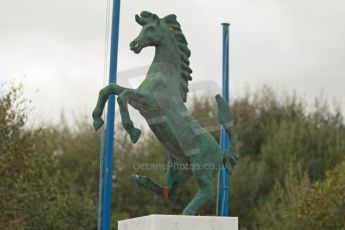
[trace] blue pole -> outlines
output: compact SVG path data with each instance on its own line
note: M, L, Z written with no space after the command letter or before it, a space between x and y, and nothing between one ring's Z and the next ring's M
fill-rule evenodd
M102 230L110 230L111 210L111 203L112 181L113 160L114 138L114 131L115 109L115 95L109 97L108 101L107 118L106 137L105 148L104 169L104 173L102 209ZM109 83L116 83L117 68L118 46L119 31L120 9L120 0L114 0L113 7L112 21L111 40L110 60L109 79Z
M229 28L230 24L226 23L222 23L223 31L223 64L222 62L223 67L222 78L222 95L225 101L229 104L230 99L229 96ZM220 216L229 216L229 198L228 194L229 188L229 174L228 170L221 165L219 176L219 185L220 189L219 194L219 202L221 203L217 206L221 209L217 211ZM224 150L230 147L229 144L230 144L224 128L222 126L220 136L220 141L221 149Z

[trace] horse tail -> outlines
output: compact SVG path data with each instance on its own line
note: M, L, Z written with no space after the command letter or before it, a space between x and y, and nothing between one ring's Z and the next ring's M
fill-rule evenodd
M230 109L228 105L224 99L219 95L215 95L217 96L215 97L218 107L218 119L220 123L223 127L229 139L229 146L227 149L223 150L223 163L226 169L227 168L231 173L231 169L235 166L238 161L238 157L236 153L236 144L233 125L233 121Z

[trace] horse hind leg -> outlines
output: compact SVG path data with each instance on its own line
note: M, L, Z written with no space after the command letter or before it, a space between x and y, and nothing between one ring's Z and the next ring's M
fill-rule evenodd
M151 178L146 176L132 175L132 179L134 183L136 186L145 188L155 193L156 195L163 196L164 192L164 187L163 187L157 183L152 180Z
M145 188L153 192L157 195L165 199L166 200L173 201L176 197L176 193L178 186L179 185L181 181L178 181L173 179L169 179L167 185L168 186L162 186L159 184L155 182L149 177L145 176L133 175L132 178L133 181L136 186Z
M189 170L181 169L177 168L176 165L173 160L169 157L167 175L167 184L166 186L162 186L155 182L149 177L145 176L133 175L132 178L136 186L145 188L153 192L157 195L165 199L170 201L174 200L178 186L184 182L185 180L191 176L191 172Z
M182 215L195 215L199 208L205 204L210 200L211 200L214 195L214 188L212 182L212 178L213 172L210 170L205 171L203 170L197 169L192 171L195 178L199 188L197 193L196 194L184 210L183 209Z
M172 200L176 199L176 194L178 187L182 184L192 175L191 170L186 167L179 167L179 163L178 165L170 156L169 162L168 160L167 180L165 199Z

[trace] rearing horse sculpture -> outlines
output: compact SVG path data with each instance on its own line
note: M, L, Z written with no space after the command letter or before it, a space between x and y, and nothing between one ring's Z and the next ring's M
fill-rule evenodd
M183 211L182 215L194 215L200 207L213 197L214 191L212 180L213 174L222 162L230 170L237 163L237 158L233 148L222 152L215 139L204 129L199 124L191 115L184 103L187 99L188 87L188 82L192 79L191 75L192 71L189 66L190 51L187 42L175 15L169 15L163 18L149 12L144 11L139 15L135 16L136 22L142 26L142 30L136 39L130 43L130 49L138 54L142 49L148 46L155 46L155 56L145 79L137 89L129 89L112 83L100 91L97 105L93 112L94 128L99 129L103 124L101 117L106 101L110 95L118 95L117 100L119 106L123 127L128 133L132 142L136 143L140 136L141 131L133 126L128 110L128 103L140 112L157 138L169 152L169 157L166 186L162 186L152 181L149 177L134 175L133 180L136 185L151 190L165 199L172 200L176 192L177 187L192 175L195 179L199 188L197 193ZM218 114L219 120L229 136L231 135L231 118L228 106L221 97L217 94Z

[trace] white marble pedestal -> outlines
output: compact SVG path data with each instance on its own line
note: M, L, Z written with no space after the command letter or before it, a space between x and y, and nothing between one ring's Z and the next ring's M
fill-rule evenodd
M124 220L118 222L118 229L121 230L238 230L238 217L228 217L206 216L193 216L171 215L150 215L146 216Z

